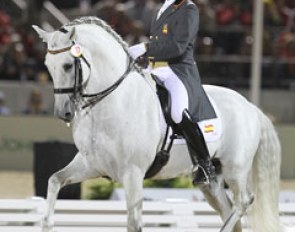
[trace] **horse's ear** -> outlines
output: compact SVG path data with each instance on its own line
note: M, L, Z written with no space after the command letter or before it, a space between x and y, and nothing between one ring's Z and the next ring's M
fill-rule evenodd
M74 41L76 38L76 31L75 27L72 27L72 28L69 34L70 34L69 40L72 41Z
M39 36L43 41L47 43L49 40L51 36L51 33L46 31L35 25L32 25L33 29L37 32Z

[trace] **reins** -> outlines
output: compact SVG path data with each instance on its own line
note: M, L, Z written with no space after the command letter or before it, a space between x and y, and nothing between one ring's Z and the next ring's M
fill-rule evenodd
M94 105L106 97L118 88L118 87L124 80L133 69L135 66L135 62L126 51L124 48L124 50L128 57L128 63L127 68L117 81L107 88L97 93L89 94L83 94L83 87L82 83L83 81L81 59L84 61L91 71L90 64L85 57L81 54L76 56L72 54L75 60L75 81L73 87L65 88L54 88L54 94L66 94L73 93L73 97L74 101L77 101L78 95L83 98L88 98L87 102L80 109L84 109L90 106ZM77 44L73 41L71 46L55 50L47 50L48 53L54 55L66 52L70 50Z
M122 76L112 85L104 90L98 93L92 94L82 94L82 97L89 98L93 98L87 101L89 102L82 106L82 109L84 109L89 106L92 105L93 105L100 101L111 93L116 89L118 88L118 87L124 80L132 70L134 68L135 62L128 54L128 65L126 70Z

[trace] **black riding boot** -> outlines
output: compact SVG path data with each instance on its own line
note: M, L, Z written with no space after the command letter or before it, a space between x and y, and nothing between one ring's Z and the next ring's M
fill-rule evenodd
M193 172L193 184L197 185L198 184L209 184L210 181L215 180L216 175L215 173L215 169L210 159L210 155L202 133L197 123L193 123L190 115L188 111L184 109L182 120L178 125L187 143L188 148L191 159L194 166L198 166L197 172Z

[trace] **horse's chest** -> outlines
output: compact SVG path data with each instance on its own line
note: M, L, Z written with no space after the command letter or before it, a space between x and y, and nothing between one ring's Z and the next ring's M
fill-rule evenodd
M112 139L105 135L101 133L94 135L90 133L80 133L75 134L74 137L75 143L78 149L81 154L87 161L89 165L104 172L105 175L107 175L110 169L114 169L114 167L119 165L118 162L118 157L117 157L120 152L118 152L119 143L117 143Z

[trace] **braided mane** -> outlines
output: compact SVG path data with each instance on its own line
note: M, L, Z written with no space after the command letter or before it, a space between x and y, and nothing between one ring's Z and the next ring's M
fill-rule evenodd
M87 16L85 17L81 17L67 23L63 26L73 26L86 24L90 24L99 26L105 30L113 36L113 37L122 47L130 59L130 57L128 49L128 45L116 31L109 25L103 20L98 18L99 17L91 16ZM135 63L134 67L141 75L145 75L142 72L142 68Z
M85 16L87 17L82 17L75 19L74 20L70 22L65 24L64 26L73 26L85 24L93 24L99 26L104 29L114 37L117 42L121 45L127 54L128 54L128 47L127 43L123 40L121 36L116 32L103 20L93 16Z

